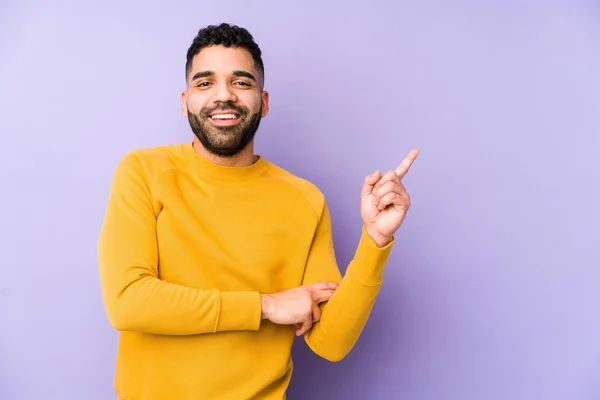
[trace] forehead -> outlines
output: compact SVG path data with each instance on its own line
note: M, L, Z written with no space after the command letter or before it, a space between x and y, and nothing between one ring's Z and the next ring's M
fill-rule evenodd
M206 71L212 71L217 74L229 74L237 70L244 70L249 72L256 76L257 72L255 66L254 61L251 55L247 50L238 48L219 46L221 45L213 45L203 49L193 58L192 65L192 77L195 72Z

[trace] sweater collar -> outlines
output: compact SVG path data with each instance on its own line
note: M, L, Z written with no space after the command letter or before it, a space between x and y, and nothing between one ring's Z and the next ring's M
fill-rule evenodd
M258 155L257 161L251 165L239 167L237 166L226 166L215 163L207 159L196 152L193 147L193 142L183 145L187 159L202 173L217 179L232 180L241 180L255 178L264 174L268 169L270 165L261 155Z

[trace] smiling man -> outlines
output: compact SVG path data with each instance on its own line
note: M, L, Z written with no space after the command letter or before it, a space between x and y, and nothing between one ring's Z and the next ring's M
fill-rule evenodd
M192 142L130 151L118 164L113 179L99 242L99 265L103 297L110 324L120 332L114 385L119 399L135 400L206 399L283 399L292 374L291 348L295 337L302 335L313 352L331 361L340 361L352 349L368 318L382 284L384 267L397 232L409 207L409 197L401 181L419 152L416 148L393 170L373 173L365 178L361 195L362 234L354 257L342 279L333 250L330 214L322 193L315 186L254 154L254 139L261 120L269 111L269 94L264 89L264 68L259 47L245 28L222 24L201 29L188 50L186 68L186 89L182 94L182 111L195 135Z

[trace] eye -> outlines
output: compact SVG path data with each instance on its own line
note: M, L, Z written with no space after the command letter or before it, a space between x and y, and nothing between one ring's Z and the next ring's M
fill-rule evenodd
M233 84L238 84L242 86L252 86L248 83L243 81L238 81Z
M204 81L206 82L201 82L196 86L199 87L208 87L210 84L210 82L208 82Z

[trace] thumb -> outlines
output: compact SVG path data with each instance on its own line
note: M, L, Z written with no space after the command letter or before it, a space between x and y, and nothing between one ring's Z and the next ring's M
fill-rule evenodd
M300 322L301 325L300 328L296 330L296 336L300 336L304 334L309 331L312 326L312 311L311 313L305 321Z
M373 173L367 176L364 181L361 193L361 197L365 197L372 193L374 185L378 182L382 175L381 176L381 171L378 170Z

